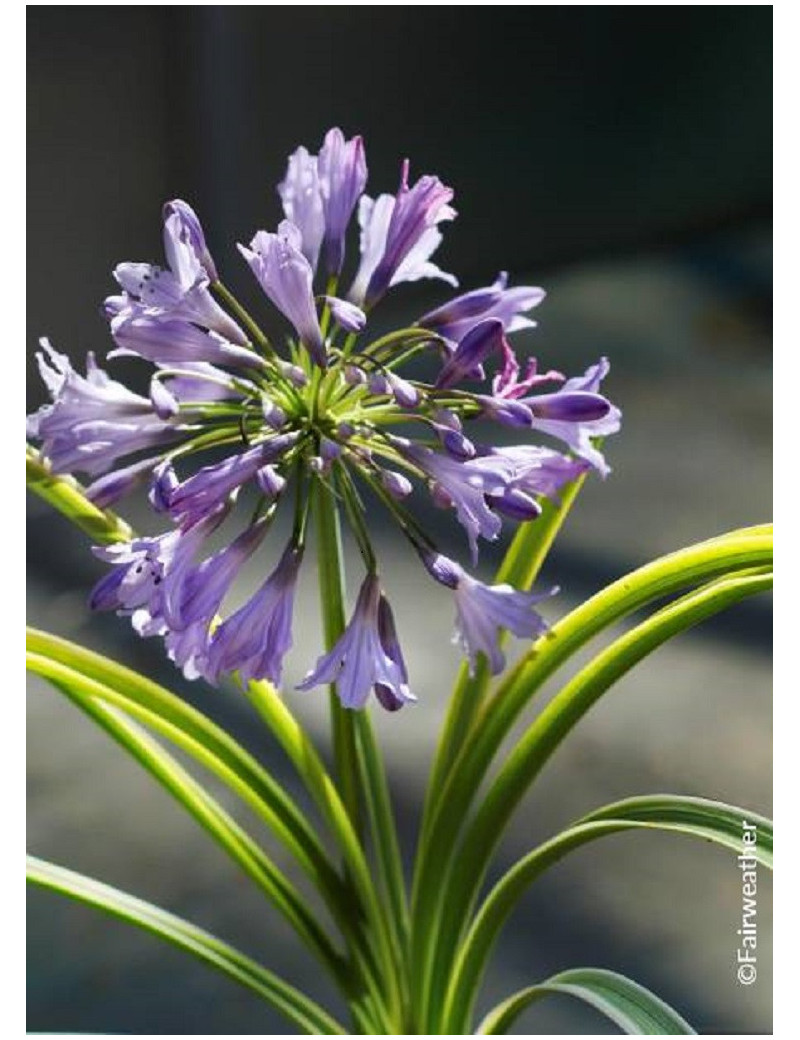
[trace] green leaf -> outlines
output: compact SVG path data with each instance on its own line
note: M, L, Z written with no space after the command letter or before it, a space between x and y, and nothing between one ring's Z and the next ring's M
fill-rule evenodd
M105 699L184 750L221 780L256 812L279 839L293 854L323 892L328 894L334 908L339 897L337 875L320 841L303 813L263 766L228 734L199 711L146 677L112 660L65 639L28 628L26 645L33 656L31 667L36 671L39 658L54 662L102 686Z
M496 884L484 901L460 947L449 981L442 1019L442 1032L456 1034L468 1032L477 993L489 956L503 926L525 892L540 875L572 851L600 838L628 831L654 830L682 834L714 843L735 852L742 852L743 820L757 827L757 841L751 852L765 867L772 868L772 825L769 820L748 810L715 801L678 795L655 795L628 799L604 806L582 818L520 859Z
M562 972L539 984L520 991L500 1004L486 1017L477 1031L479 1035L506 1033L517 1017L527 1006L547 995L562 994L574 997L592 1006L616 1024L624 1033L654 1035L683 1035L695 1032L680 1015L646 988L622 975L602 969L580 968Z
M243 829L179 764L169 753L117 709L105 706L110 690L57 662L28 654L29 664L39 674L46 678L138 761L196 820L254 882L274 906L282 913L309 948L330 971L336 981L344 985L348 980L345 962L307 906L307 902L266 854Z
M450 964L492 853L515 807L557 746L602 694L643 658L672 637L743 598L771 587L771 575L751 572L765 546L744 546L734 537L706 544L702 553L708 569L713 570L732 557L748 565L743 575L714 580L666 607L616 641L580 671L543 710L515 746L498 773L460 844L455 840L479 779L468 760L456 764L450 779L458 785L459 797L442 801L438 826L432 831L425 849L428 857L413 918L418 928L413 952L417 999L426 1017L434 994L443 993ZM631 604L633 580L616 584L616 593L605 605L605 617L615 614L620 600ZM560 641L555 633L544 639L539 658L533 658L534 667ZM567 627L577 645L583 643L568 620ZM523 667L511 681L522 684ZM499 695L486 708L500 708ZM490 727L492 711L486 712L486 725ZM591 615L585 621L591 629ZM608 594L608 588L595 601Z
M304 1033L312 1035L342 1035L348 1032L321 1007L264 967L204 930L154 905L91 878L32 856L27 856L27 876L29 881L41 887L63 894L150 932L188 952L256 993L282 1013Z
M100 510L86 497L84 489L75 479L69 476L53 474L48 464L33 447L26 445L26 480L28 488L52 506L83 531L94 541L102 544L131 540L133 532L126 522L108 510Z
M483 702L491 677L485 657L482 654L472 675L466 662L462 664L449 704L445 723L437 747L426 794L421 833L423 840L435 816L439 798L451 766ZM534 521L520 525L495 575L494 584L508 583L519 589L529 589L535 581L551 547L586 479L587 473L563 489L559 503L546 499L541 500L542 514ZM504 642L508 634L503 632L501 638Z
M652 795L623 800L600 808L581 818L574 826L580 826L613 821L629 826L669 830L711 841L740 853L743 847L742 836L744 821L756 825L756 844L748 847L750 854L769 870L773 868L773 828L772 821L752 811L720 802L695 797L671 795Z

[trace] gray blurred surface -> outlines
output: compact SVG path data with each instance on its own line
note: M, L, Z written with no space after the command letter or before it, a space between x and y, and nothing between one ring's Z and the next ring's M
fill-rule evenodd
M651 8L407 9L365 10L146 8L35 8L29 25L30 267L37 291L29 296L30 345L44 332L77 361L86 349L105 350L109 342L96 308L111 288L109 271L121 259L158 259L160 202L179 193L197 204L219 263L250 305L264 309L232 244L278 218L274 191L287 151L302 142L312 146L333 122L366 134L373 189L392 190L400 155L410 154L415 172L436 171L456 186L459 215L442 249L441 266L458 270L465 288L490 281L499 266L548 290L536 331L516 339L521 351L574 375L604 353L613 361L607 392L624 410L624 430L606 446L613 476L588 482L541 579L564 590L546 609L553 620L604 583L654 555L770 515L769 13L756 7ZM736 985L734 963L742 887L732 856L683 838L620 836L575 854L537 884L504 931L481 1000L481 1009L536 979L571 965L599 965L631 974L677 1007L702 1034L771 1032L770 885L763 871L759 893L759 981L749 990ZM517 817L492 876L539 840L600 803L629 795L669 790L715 797L770 812L770 614L766 598L748 603L659 651L602 700L555 756ZM29 850L153 900L231 940L335 1008L335 999L313 963L229 862L152 781L56 694L35 680L29 693ZM29 896L29 1029L33 1031L272 1034L286 1031L283 1021L250 994L148 936L47 892ZM292 771L245 704L232 694L183 682L154 642L138 641L123 619L88 616L86 593L102 571L80 535L34 500L30 503L28 622L88 644L157 677L222 722L290 785ZM449 596L426 579L400 542L384 534L379 551L420 705L378 719L407 850L412 847L424 780L457 663ZM313 566L308 564L299 600L289 681L297 680L320 650ZM576 1005L555 999L525 1013L517 1032L599 1033L605 1024ZM423 284L396 292L378 321L408 320L445 295ZM287 699L327 749L325 696L287 691ZM463 539L449 517L429 512L446 549L463 556ZM267 550L236 592L241 598L260 581ZM502 63L503 76L478 76L488 54ZM484 548L483 574L498 560L498 547ZM30 380L29 406L43 399L38 379ZM425 76L408 76L407 55L413 53Z

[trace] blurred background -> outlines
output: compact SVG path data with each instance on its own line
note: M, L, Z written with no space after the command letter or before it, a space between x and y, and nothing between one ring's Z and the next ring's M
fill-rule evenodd
M119 260L161 260L160 205L178 195L197 208L224 279L255 309L264 306L234 246L281 217L274 186L282 177L287 154L302 142L314 152L332 124L365 136L372 192L395 190L401 158L455 186L458 215L435 259L467 288L488 284L503 267L515 282L546 287L537 329L515 339L520 353L535 352L544 365L576 375L605 353L613 364L606 391L624 411L624 431L606 445L613 475L589 480L541 579L563 587L550 618L654 554L770 517L771 6L405 7L29 7L29 357L43 333L76 361L110 344L98 305L114 289L110 271ZM505 930L481 999L483 1009L522 986L569 966L596 965L630 974L675 1005L701 1033L771 1033L769 881L759 879L759 981L745 989L734 979L742 884L733 856L680 838L621 836L574 854L535 887ZM604 698L561 749L518 815L495 872L573 818L613 798L660 791L702 794L770 813L770 612L764 598L744 604L660 651ZM149 778L44 684L31 682L29 736L29 850L154 900L249 951L323 1000L330 996L314 965L222 855ZM29 1031L281 1034L285 1024L252 995L150 937L52 894L29 892ZM81 536L37 501L29 501L29 622L97 648L164 681L225 724L289 783L292 772L244 703L233 695L181 681L156 643L137 640L124 620L88 615L86 593L102 571ZM413 568L402 543L385 537L385 573L420 705L379 721L407 847L411 848L429 757L457 662L448 597ZM517 1025L520 1033L613 1031L595 1014L555 998L529 1010ZM300 677L320 646L313 573L301 589L289 679ZM446 296L446 288L421 283L396 290L380 309L386 324L415 317ZM287 699L325 746L328 729L324 696L287 692ZM31 363L28 409L45 399ZM441 527L446 549L464 552L449 521ZM498 548L482 557L487 576L499 557Z

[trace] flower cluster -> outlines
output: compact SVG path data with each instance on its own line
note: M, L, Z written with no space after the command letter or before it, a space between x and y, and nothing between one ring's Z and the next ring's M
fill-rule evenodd
M301 147L291 155L279 192L285 216L275 232L259 231L240 251L265 294L289 325L286 347L279 351L221 282L198 218L189 205L177 199L164 208L163 235L166 266L123 262L113 272L120 291L104 302L114 348L107 357L136 357L150 364L149 396L134 393L88 357L84 377L43 339L39 370L53 400L28 419L28 428L56 473L77 473L91 479L86 494L103 509L146 482L151 505L169 527L164 533L94 550L111 568L92 593L92 606L128 615L141 636L162 635L169 654L188 676L216 682L226 673L278 683L291 641L293 599L305 549L308 510L316 495L334 495L351 526L367 568L351 620L341 638L307 675L300 688L335 682L343 705L359 709L372 693L391 711L414 699L365 520L362 490L370 489L410 541L431 577L454 592L458 636L472 665L483 655L494 673L503 668L499 631L532 638L546 628L536 609L541 594L480 582L440 553L405 501L419 481L439 506L454 510L476 564L479 539L497 539L504 519L535 521L542 502L588 469L607 472L597 440L619 429L620 413L600 392L609 364L603 359L571 380L554 371L540 373L533 358L522 368L507 336L535 324L527 315L545 296L539 287L509 287L505 272L492 284L455 297L406 328L372 338L368 318L387 291L399 283L431 278L458 284L430 260L442 239L440 225L455 218L452 189L430 174L413 181L404 161L396 194L367 195L364 142L332 128L316 156ZM221 619L226 598L239 570L260 549L281 502L289 497L294 518L292 534L276 565L244 607ZM349 287L343 293L347 230L355 213L360 229L360 259ZM519 444L491 446L491 423L511 428ZM209 539L224 525L237 529L212 553ZM528 442L533 432L557 441L563 450ZM236 509L247 485L257 501Z

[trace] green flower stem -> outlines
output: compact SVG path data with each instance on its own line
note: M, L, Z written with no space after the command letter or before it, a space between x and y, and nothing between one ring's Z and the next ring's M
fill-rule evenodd
M318 548L317 558L325 649L329 652L345 630L345 582L340 522L333 490L321 481L315 483L314 508ZM342 706L332 685L329 692L329 699L336 775L344 804L358 834L361 829L361 797L353 715Z
M336 785L324 765L313 743L272 685L265 681L253 681L243 690L258 713L276 737L291 761L330 828L342 853L359 904L353 910L353 927L357 927L361 942L356 951L375 999L381 1002L385 969L373 958L372 945L377 949L375 956L385 962L388 948L386 926L372 875L357 834ZM387 1033L392 1031L392 1025L380 1005L374 1013L382 1018L382 1025Z
M221 281L211 283L211 289L222 304L226 306L245 328L251 336L255 344L259 346L265 353L274 354L274 349L266 335L262 331L258 324L225 285Z
M772 865L772 827L770 821L748 810L703 799L681 796L659 795L628 799L597 810L535 849L520 860L501 878L484 901L460 947L449 981L442 1019L442 1032L456 1035L470 1032L474 1005L481 980L492 949L503 926L525 892L538 877L572 851L599 838L627 831L660 831L683 834L739 852L741 848L741 820L746 819L757 823L758 841L754 848L754 856L770 870Z
M485 655L480 655L474 674L470 674L468 665L463 663L451 698L445 723L437 748L427 789L422 821L420 842L424 841L436 812L437 804L451 766L469 731L485 699L491 677ZM509 583L517 588L528 589L533 585L550 549L586 478L586 473L563 490L560 504L546 499L542 502L542 513L536 520L519 527L495 577L495 584ZM501 633L501 645L507 638L507 632Z
M204 930L158 907L96 880L32 856L27 856L27 878L30 883L57 892L142 928L184 950L253 991L281 1012L304 1033L311 1035L346 1035L346 1030L319 1005L258 963Z
M459 940L493 852L514 809L565 736L608 689L640 661L672 637L747 596L769 589L772 574L750 574L717 579L668 605L616 641L581 670L540 713L516 745L497 774L449 865L458 864L442 878L444 894L428 927L423 946L421 1004L429 1025L436 1029L442 1005L430 1002L430 994L441 994Z
M407 1016L411 1014L409 982L406 968L410 930L409 909L402 860L393 807L383 760L367 712L362 710L356 718L356 734L360 765L365 782L365 797L375 848L381 887L385 894L392 940L401 1014ZM399 1031L404 1031L413 1024L409 1021L397 1023Z
M108 693L104 687L57 662L29 653L29 666L51 682L141 764L196 820L254 882L273 905L283 914L310 949L331 972L340 984L347 980L346 964L306 905L306 901L264 852L218 803L155 741L116 710L102 705Z
M403 963L398 943L407 928L405 893L399 849L384 768L367 713L349 711L340 704L334 688L329 693L334 741L334 752L343 800L357 833L361 830L361 803L365 801L373 824L375 843L382 879L389 891L389 906L380 912L389 1002L394 1015L400 1015L403 1001L400 980L403 974ZM321 602L326 649L330 650L345 629L344 596L344 570L339 515L332 489L320 481L317 485L314 503L317 521L318 563Z
M53 474L49 466L34 448L26 445L26 469L27 487L63 515L96 542L104 544L130 540L133 532L127 523L111 511L99 509L90 502L80 484L71 477Z

